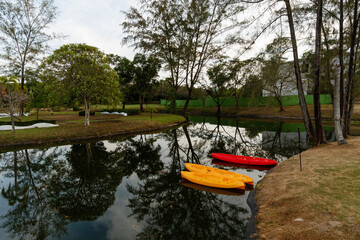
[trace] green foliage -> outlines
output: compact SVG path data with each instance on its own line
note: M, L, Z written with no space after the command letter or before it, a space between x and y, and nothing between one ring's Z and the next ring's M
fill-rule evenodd
M229 0L219 1L215 0L201 1L160 0L151 0L149 1L141 1L137 7L132 7L126 14L126 18L122 25L123 25L125 35L124 42L131 42L135 47L147 52L151 52L163 62L170 75L167 79L171 88L177 91L180 85L184 83L189 91L187 97L191 97L191 92L195 85L203 80L201 76L206 63L222 55L223 50L227 49L232 45L241 41L238 32L233 30L242 25L237 16L244 10L243 5L239 1Z
M153 113L155 113L157 112L157 109L154 107L149 107L151 106L145 108L145 112L150 112L151 114L151 120L152 118Z
M171 88L168 90L168 94L167 99L169 100L169 104L166 105L166 111L171 113L175 113L176 111L176 90L174 88Z
M39 60L39 56L44 54L49 47L47 43L58 36L48 31L48 26L55 21L57 13L57 9L54 5L54 0L18 0L14 1L10 0L0 1L0 42L3 50L1 53L0 57L7 61L9 70L19 75L21 84L25 84L25 78L28 72L27 70L29 64L35 63Z
M211 96L216 103L218 107L218 114L220 114L220 107L224 101L224 99L232 94L228 87L230 81L233 77L233 73L226 62L222 62L220 61L215 65L208 70L208 74L210 81L210 85L207 89L209 96Z
M81 111L77 114L79 114L79 116L85 116L85 111ZM94 111L90 111L90 116L94 116L95 114L95 112Z
M146 95L150 93L155 82L155 78L161 66L159 59L153 56L148 57L142 54L136 54L132 62L124 57L114 56L116 55L110 55L110 60L115 66L115 70L119 76L119 83L120 87L124 94L123 103L129 101L131 97L133 92L137 93L141 110Z
M113 104L118 102L121 96L118 86L118 76L115 71L111 69L109 60L107 56L96 48L85 44L68 44L54 51L54 53L43 61L41 68L41 76L46 85L46 88L49 93L49 99L53 102L61 105L69 103L84 102L85 109L90 108L90 103L103 103Z
M31 109L35 109L39 110L40 108L44 108L48 106L48 102L47 95L45 89L45 85L43 82L39 81L36 79L30 79L27 83L29 99L29 103L26 108L26 111L30 111Z

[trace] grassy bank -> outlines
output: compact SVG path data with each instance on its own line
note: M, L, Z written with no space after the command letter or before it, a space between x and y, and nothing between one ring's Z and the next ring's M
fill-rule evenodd
M259 239L360 239L360 182L358 178L360 174L360 137L352 137L348 139L348 144L339 146L335 143L328 144L320 147L310 149L302 153L303 171L299 170L299 155L295 156L281 163L258 184L256 198L259 209L257 217L259 232Z
M77 112L55 113L48 113L41 113L40 118L46 120L55 120L60 127L48 128L40 128L21 130L16 130L15 134L10 131L0 131L0 149L3 149L10 145L33 144L42 144L52 142L63 142L67 141L85 139L107 137L142 131L151 131L156 129L163 128L186 121L183 117L177 115L163 114L153 114L152 119L149 113L125 117L117 115L99 115L91 116L91 123L89 127L84 127L84 117L78 116ZM34 115L22 118L22 121L31 121L35 119ZM1 119L0 121L7 121L10 119Z

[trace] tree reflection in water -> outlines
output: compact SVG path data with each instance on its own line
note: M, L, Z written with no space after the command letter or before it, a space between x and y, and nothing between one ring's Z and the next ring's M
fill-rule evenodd
M137 236L140 239L242 239L246 237L245 227L249 213L246 203L246 196L226 196L210 192L206 192L186 187L180 184L180 171L184 169L184 162L198 163L208 165L212 164L210 153L217 152L256 156L281 160L298 153L297 125L278 122L262 122L214 118L209 121L201 119L198 123L191 123L185 126L158 134L136 136L117 141L87 143L46 149L24 150L0 154L0 171L3 184L2 195L8 202L9 206L1 220L1 225L8 233L8 237L20 239L34 239L61 238L67 234L68 224L79 221L90 221L89 225L105 213L111 205L122 203L116 203L119 187L125 177L127 191L132 194L130 198L119 196L128 202L127 206L117 205L118 208L130 208L131 214L139 223L141 229ZM303 150L309 147L306 136L302 134L301 145ZM255 170L244 170L249 172L254 171L253 175L259 179L266 173ZM230 170L244 171L232 165L220 167ZM327 132L327 136L333 136L331 132Z
M53 200L48 196L48 189L52 177L51 173L58 170L58 165L53 161L63 154L56 148L49 154L46 149L42 150L33 150L29 152L28 150L17 151L13 160L10 154L2 154L1 159L1 172L10 178L14 177L18 185L27 186L26 201L17 201L11 209L2 217L3 219L2 227L6 229L11 238L22 239L44 239L50 236L61 237L66 231L65 226L69 220L55 213L58 211L49 203ZM17 162L18 168L12 174L11 165L13 161Z
M179 181L180 177L179 172L167 167L164 172L155 177L149 178L144 183L139 183L137 187L127 186L128 191L135 196L129 200L129 206L132 210L132 214L139 222L144 220L146 223L142 231L137 237L140 239L237 239L243 239L245 235L245 215L248 211L242 206L224 201L219 195L211 193L199 191L182 186Z

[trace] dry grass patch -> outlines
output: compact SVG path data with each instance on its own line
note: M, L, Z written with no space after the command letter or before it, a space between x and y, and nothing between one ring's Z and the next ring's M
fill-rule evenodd
M335 143L328 144L317 148L313 148L302 153L303 171L299 170L299 156L295 156L281 163L258 184L258 190L256 198L259 208L258 218L259 239L360 239L360 182L358 178L360 174L360 137L353 137L347 140L350 144L339 146Z

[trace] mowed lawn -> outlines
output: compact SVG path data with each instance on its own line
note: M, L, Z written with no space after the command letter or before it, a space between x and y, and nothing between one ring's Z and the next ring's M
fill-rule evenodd
M20 130L16 130L14 134L10 131L0 131L0 146L16 145L29 143L30 144L67 141L84 139L105 137L143 131L150 131L163 128L184 122L185 118L177 115L152 113L152 117L150 113L142 113L138 115L125 116L117 115L103 115L98 113L94 116L90 116L90 126L84 126L84 116L79 116L77 112L41 112L39 118L45 120L55 120L58 125L60 126L51 128L39 128ZM22 117L23 122L36 120L36 116ZM5 122L10 121L10 118L2 118L0 121Z

